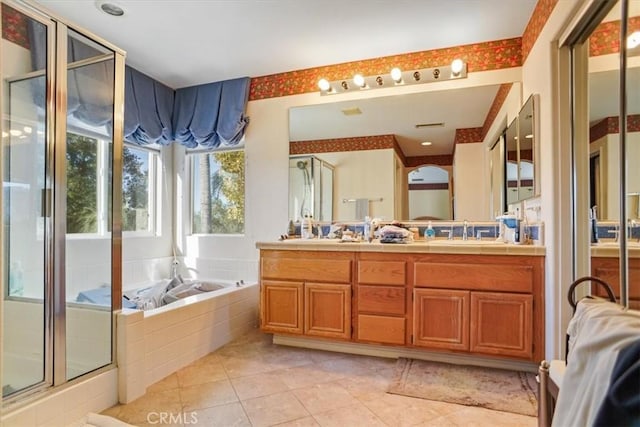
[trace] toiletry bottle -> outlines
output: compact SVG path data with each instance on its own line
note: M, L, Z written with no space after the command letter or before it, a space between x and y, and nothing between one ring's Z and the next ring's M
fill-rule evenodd
M435 236L435 231L432 226L432 222L430 221L429 220L428 225L424 233L424 235L425 239L430 240L434 238Z
M369 216L365 216L363 230L363 239L369 242L371 242L372 233L371 232L371 220Z
M590 218L591 238L591 243L594 244L598 243L597 219L597 211L596 213L597 206L594 205L591 209L589 213Z

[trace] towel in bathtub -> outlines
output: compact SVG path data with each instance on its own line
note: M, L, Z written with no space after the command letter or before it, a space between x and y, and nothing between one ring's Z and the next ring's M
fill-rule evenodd
M552 426L557 427L582 426L592 426L609 388L615 363L620 352L635 342L640 335L640 312L632 310L625 310L619 305L599 299L582 299L578 304L574 315L567 329L569 336L569 353L566 370L562 381L554 414Z

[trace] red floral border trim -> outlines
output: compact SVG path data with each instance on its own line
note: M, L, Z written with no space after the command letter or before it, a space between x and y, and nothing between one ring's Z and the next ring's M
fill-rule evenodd
M2 38L3 38L26 49L30 49L30 43L27 31L27 23L29 18L25 15L18 11L3 3L2 4Z
M497 92L493 102L488 112L483 125L482 130L482 141L485 138L490 128L497 116L500 109L504 103L514 83L506 83L501 85Z
M612 117L607 117L590 127L589 136L590 144L609 134L619 134L620 132L619 121L617 115ZM627 132L640 132L640 114L636 114L627 116Z
M615 53L619 53L620 43L620 20L601 23L594 31L589 38L589 56L598 56ZM628 19L628 33L631 34L632 32L640 30L640 17L633 17Z
M456 130L454 141L454 145L468 143L474 143L483 141L483 128L461 128Z
M406 167L415 167L425 165L427 164L432 165L445 166L449 166L453 164L453 155L433 155L429 156L421 156L407 157Z
M299 154L320 153L332 152L355 151L395 148L397 144L394 134L387 135L378 135L359 137L342 138L318 140L294 141L290 142L289 147L289 155Z
M466 61L468 72L493 70L522 66L521 47L521 37L507 39L396 55L313 68L251 78L249 101L318 91L317 83L320 78L325 78L331 81L351 78L354 73L358 72L364 75L372 75L388 73L391 68L413 69L428 68L449 63L456 58L460 58Z
M524 31L522 38L522 54L523 62L525 61L529 54L552 12L559 0L538 0L531 17Z

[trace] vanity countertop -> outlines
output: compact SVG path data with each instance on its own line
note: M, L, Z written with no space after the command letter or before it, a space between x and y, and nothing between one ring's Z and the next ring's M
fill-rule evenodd
M382 243L376 240L370 243L366 242L343 242L338 240L322 239L290 239L285 241L267 242L256 242L257 249L273 250L295 250L366 252L411 253L473 254L490 255L511 255L544 256L546 252L545 246L506 244L493 241L479 241L471 240L467 241L457 240L450 241L437 239L428 241L424 240L404 244Z
M619 258L619 244L615 243L605 242L591 245L591 253L590 251L592 257L615 258ZM629 258L640 258L640 244L637 242L628 242L628 252Z

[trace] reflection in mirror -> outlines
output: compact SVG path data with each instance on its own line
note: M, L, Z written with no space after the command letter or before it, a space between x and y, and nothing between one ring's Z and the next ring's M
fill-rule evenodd
M506 149L506 157L505 155L506 165L505 171L506 177L506 198L507 204L515 203L519 200L518 183L518 142L517 119L514 119L508 127L505 135Z
M289 161L289 217L294 221L298 222L307 217L311 217L315 220L324 221L333 221L333 166L327 162L315 156L292 156Z
M492 193L490 211L494 219L505 211L504 184L505 180L504 161L504 134L502 134L491 149L491 195Z
M523 106L518 116L518 171L519 175L518 196L518 200L524 200L534 196L534 169L535 153L534 149L535 143L534 120L534 96L532 95Z
M409 218L413 220L449 220L453 219L452 211L450 177L448 170L435 166L424 166L411 171L408 175Z
M500 84L483 86L360 99L290 108L290 155L312 155L325 160L334 166L333 220L364 220L357 217L353 204L343 203L343 199L366 198L370 200L369 215L389 220L406 220L420 216L454 217L451 200L455 197L451 184L448 189L449 198L440 197L441 203L429 214L424 206L414 215L410 208L410 193L407 177L410 170L423 165L444 166L453 177L453 148L459 131L470 138L460 142L483 142L479 136L500 87ZM489 213L487 200L485 212L479 209L477 219L486 219ZM478 158L474 157L471 169L476 170ZM465 165L462 160L455 165L464 171ZM301 174L290 167L290 172ZM291 220L301 216L299 212Z

